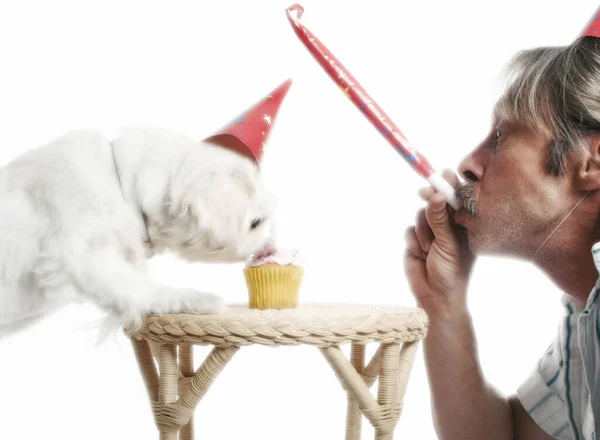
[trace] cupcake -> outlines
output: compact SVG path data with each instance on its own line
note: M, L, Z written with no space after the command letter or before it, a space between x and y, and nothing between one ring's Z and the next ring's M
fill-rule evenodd
M244 273L249 295L249 307L259 309L275 309L294 308L298 306L298 294L304 271L298 264L298 250L280 250L271 241L258 253L248 260L244 269Z

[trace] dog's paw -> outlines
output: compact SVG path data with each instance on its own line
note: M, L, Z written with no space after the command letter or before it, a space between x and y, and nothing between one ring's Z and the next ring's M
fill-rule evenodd
M223 312L225 308L224 300L219 296L209 293L201 292L191 289L176 289L174 288L161 292L161 299L165 302L157 306L163 309L162 311L152 310L151 313L189 314L215 314Z

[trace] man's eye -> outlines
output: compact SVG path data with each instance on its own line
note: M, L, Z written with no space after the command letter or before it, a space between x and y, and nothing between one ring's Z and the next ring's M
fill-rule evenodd
M263 219L262 218L258 218L253 220L250 226L251 230L253 230L257 228L263 221Z
M497 148L502 146L503 139L503 135L501 131L500 130L496 130L495 132L494 143L494 147Z

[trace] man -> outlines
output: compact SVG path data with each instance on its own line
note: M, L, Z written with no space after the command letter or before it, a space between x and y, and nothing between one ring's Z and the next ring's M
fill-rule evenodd
M419 192L428 205L418 213L415 226L407 230L405 268L412 292L430 319L429 333L424 342L424 354L430 383L435 426L440 439L560 439L591 440L600 435L600 315L598 271L600 260L595 265L591 249L599 239L600 208L600 39L595 36L600 29L597 17L576 41L565 47L535 49L522 52L513 60L511 80L495 109L493 126L488 136L461 164L459 171L465 180L460 185L456 176L446 173L445 178L456 187L464 208L454 213L447 208L443 196L428 188ZM477 358L475 338L466 302L466 292L475 254L509 255L534 261L565 293L565 315L555 342L548 349L532 374L512 397L501 396L485 380Z

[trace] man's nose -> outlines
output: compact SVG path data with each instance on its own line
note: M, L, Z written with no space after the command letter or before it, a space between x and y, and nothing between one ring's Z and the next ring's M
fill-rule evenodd
M482 148L478 148L466 157L460 164L458 168L459 174L466 179L470 181L476 182L481 180L485 173L485 162L484 153Z

